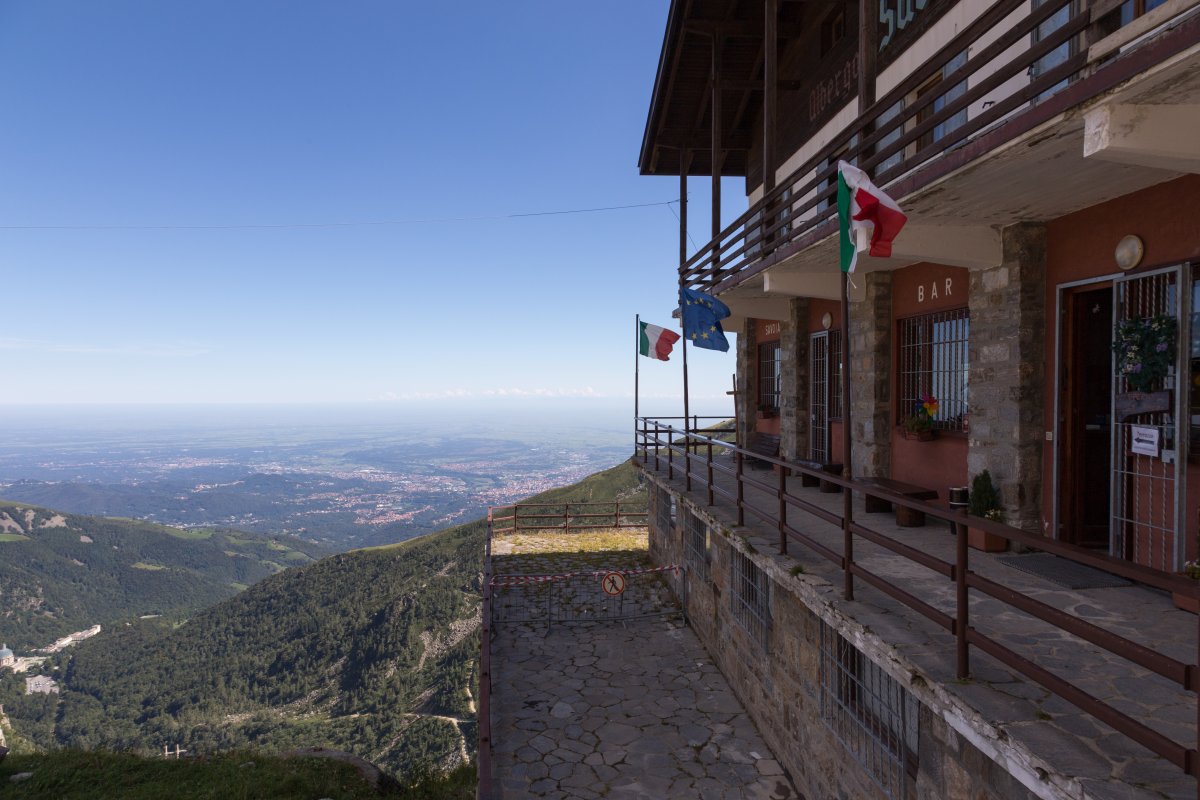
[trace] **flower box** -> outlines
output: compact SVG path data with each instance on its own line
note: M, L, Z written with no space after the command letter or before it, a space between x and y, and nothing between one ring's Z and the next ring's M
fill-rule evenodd
M905 439L926 442L934 439L934 430L911 431L906 429L902 431Z
M1008 540L1004 537L988 533L980 529L972 527L968 527L968 545L972 548L986 552L1002 552L1008 550Z

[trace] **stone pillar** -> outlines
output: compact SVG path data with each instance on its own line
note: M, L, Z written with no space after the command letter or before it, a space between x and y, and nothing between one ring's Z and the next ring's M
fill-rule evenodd
M755 382L757 373L757 342L754 318L746 318L738 332L736 348L737 388L738 393L735 398L739 423L738 440L743 448L749 442L749 435L754 429L756 418L757 403Z
M1040 518L1044 413L1045 361L1045 226L1039 223L1019 223L1002 230L1002 265L970 273L969 409L970 417L968 472L972 478L987 468L1000 491L1006 523L1030 532L1042 533Z
M854 281L864 286L864 298L850 303L850 368L851 382L849 404L851 414L852 464L854 477L890 477L891 435L893 425L891 397L891 360L892 324L891 317L892 281L890 272L872 272L853 276Z
M781 336L782 374L780 407L781 439L781 456L793 460L806 458L809 451L809 338L809 298L792 298L789 303L789 315L787 320L782 321Z

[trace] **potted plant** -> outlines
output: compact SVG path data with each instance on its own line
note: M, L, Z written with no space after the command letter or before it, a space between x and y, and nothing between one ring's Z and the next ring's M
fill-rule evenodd
M988 470L984 470L973 479L969 498L968 515L979 517L998 522L1003 522L1003 514L997 489ZM1000 552L1007 549L1008 540L1003 537L968 526L968 543L971 547L988 552Z
M1136 318L1124 321L1119 325L1114 339L1113 348L1116 358L1118 375L1123 376L1130 391L1148 393L1161 388L1163 380L1175 364L1177 329L1175 317L1167 315L1157 315L1152 317Z
M924 394L915 406L914 413L905 420L904 427L904 438L922 441L928 441L934 438L933 422L939 407L937 399L931 394Z

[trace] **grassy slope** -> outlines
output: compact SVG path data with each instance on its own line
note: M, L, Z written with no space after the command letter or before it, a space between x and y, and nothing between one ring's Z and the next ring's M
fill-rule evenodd
M342 554L268 578L173 630L148 621L80 645L66 670L61 710L55 723L47 709L33 709L16 727L42 732L42 744L137 749L149 753L176 742L198 753L248 746L274 751L297 746L326 746L351 751L400 774L421 766L450 764L463 745L473 752L475 733L469 687L473 684L478 648L478 597L485 524L477 521L403 543ZM626 464L530 499L546 502L645 498L632 466Z
M62 800L98 800L103 797L124 800L247 800L251 798L330 798L334 800L365 800L376 798L399 800L470 800L475 797L475 771L468 767L444 776L434 776L409 787L390 787L378 793L348 764L322 759L282 759L249 752L233 752L206 759L168 760L107 752L83 752L70 750L41 755L11 756L0 763L0 798L16 800L53 797ZM26 771L33 775L22 782L11 783L11 776Z
M0 639L19 651L44 646L60 636L99 623L103 625L144 614L159 614L179 618L236 594L236 584L248 584L298 563L311 561L327 552L318 546L292 539L277 542L266 536L208 530L181 530L139 521L71 515L0 500L0 529L7 534L0 542Z

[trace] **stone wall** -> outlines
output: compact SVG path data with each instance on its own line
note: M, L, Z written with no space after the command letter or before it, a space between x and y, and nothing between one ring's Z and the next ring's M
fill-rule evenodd
M809 451L809 339L809 298L793 298L789 304L789 316L781 325L782 374L781 391L781 456L790 460L806 459Z
M850 303L850 347L851 393L850 397L852 453L855 477L886 477L890 475L892 414L891 404L892 284L890 271L854 275L855 282L864 282L865 299Z
M757 408L755 383L757 372L757 340L754 318L747 318L737 332L736 357L737 381L737 394L735 398L739 428L738 441L744 447L749 440L749 434L754 430Z
M987 468L1000 490L1006 523L1040 534L1044 400L1045 338L1045 226L1033 222L1006 227L1002 232L1003 260L1000 266L970 273L969 411L970 415L968 470L972 477Z
M893 788L892 797L908 800L946 800L950 798L975 798L979 800L1031 800L1035 796L1008 772L948 724L942 712L923 702L930 680L898 661L891 646L851 619L838 615L823 596L829 590L803 574L792 574L790 559L756 548L750 541L699 507L678 496L678 523L668 532L651 527L650 550L659 563L688 563L688 553L682 542L686 514L696 514L709 525L711 548L708 574L690 564L673 584L694 631L726 678L774 754L804 797L846 800L880 800L889 796L834 734L822 710L820 647L822 623L845 637L873 663L888 664L888 673L915 697L919 742L914 766L905 772L902 788ZM769 579L770 634L765 646L743 628L731 611L731 567L735 552L746 554Z

